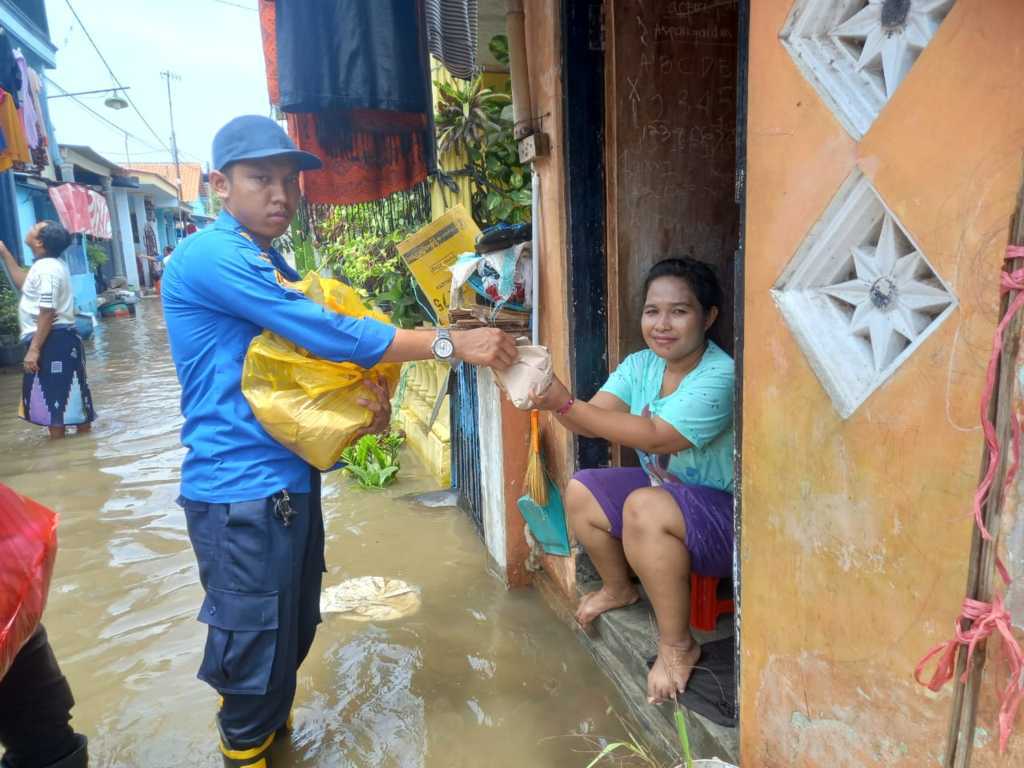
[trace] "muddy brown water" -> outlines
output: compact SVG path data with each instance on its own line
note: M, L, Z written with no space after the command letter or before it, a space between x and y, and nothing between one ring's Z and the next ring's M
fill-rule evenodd
M296 726L289 742L275 746L275 766L584 767L597 751L593 739L621 739L625 730L613 712L625 711L616 693L573 636L531 590L509 592L489 573L483 546L468 519L457 510L416 507L396 497L436 489L436 483L407 454L399 481L386 492L357 491L336 474L325 478L328 585L362 575L400 578L422 589L423 607L413 616L391 623L358 623L328 614L300 674L295 710ZM72 724L89 736L92 766L219 766L214 722L217 694L195 678L204 642L204 627L195 620L202 596L183 514L176 504L180 462L178 390L158 303L147 299L134 319L106 320L87 345L89 373L99 418L93 434L50 443L44 431L15 418L21 376L0 373L0 480L56 509L61 514L59 555L44 622L77 701Z

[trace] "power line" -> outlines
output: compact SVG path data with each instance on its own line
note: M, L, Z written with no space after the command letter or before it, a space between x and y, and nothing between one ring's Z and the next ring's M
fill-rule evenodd
M124 87L115 74L98 46L92 37L74 8L70 0L65 0L66 4L92 46L107 69L114 82L119 88L123 89ZM160 136L153 128L143 115L131 98L125 92L125 98L146 127L153 135L164 149L170 152L170 150Z
M258 9L245 5L238 3L232 2L229 0L213 0L213 2L253 12L258 12Z
M90 107L90 106L76 96L70 96L71 100L100 120L120 133L125 135L133 139L149 149L159 152L166 152L166 148L158 148L118 125ZM69 94L67 90L58 84L47 75L45 79L64 94Z

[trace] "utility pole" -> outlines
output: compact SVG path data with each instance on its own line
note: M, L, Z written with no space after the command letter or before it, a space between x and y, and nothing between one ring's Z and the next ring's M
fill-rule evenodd
M176 218L181 222L183 232L184 230L184 222L181 211L181 179L180 164L174 124L172 95L171 90L171 80L181 80L180 76L169 70L161 72L161 76L166 80L168 104L170 118L171 134L171 147L176 176L175 183L177 193L178 209Z

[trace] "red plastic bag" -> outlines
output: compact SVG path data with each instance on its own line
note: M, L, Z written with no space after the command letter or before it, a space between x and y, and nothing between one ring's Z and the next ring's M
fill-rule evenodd
M15 657L39 624L45 606L57 548L57 532L58 514L33 500L21 496L0 482L0 680L6 674Z

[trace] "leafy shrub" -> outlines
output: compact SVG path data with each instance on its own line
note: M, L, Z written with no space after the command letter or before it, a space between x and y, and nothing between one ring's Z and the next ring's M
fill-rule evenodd
M9 284L5 275L0 271L0 344L6 343L10 344L16 342L20 334L20 327L18 319L18 308L19 298L17 293Z
M354 477L361 486L373 489L383 488L393 483L400 468L398 452L405 438L398 434L382 435L369 434L364 436L343 451L341 458L346 464L344 471Z

